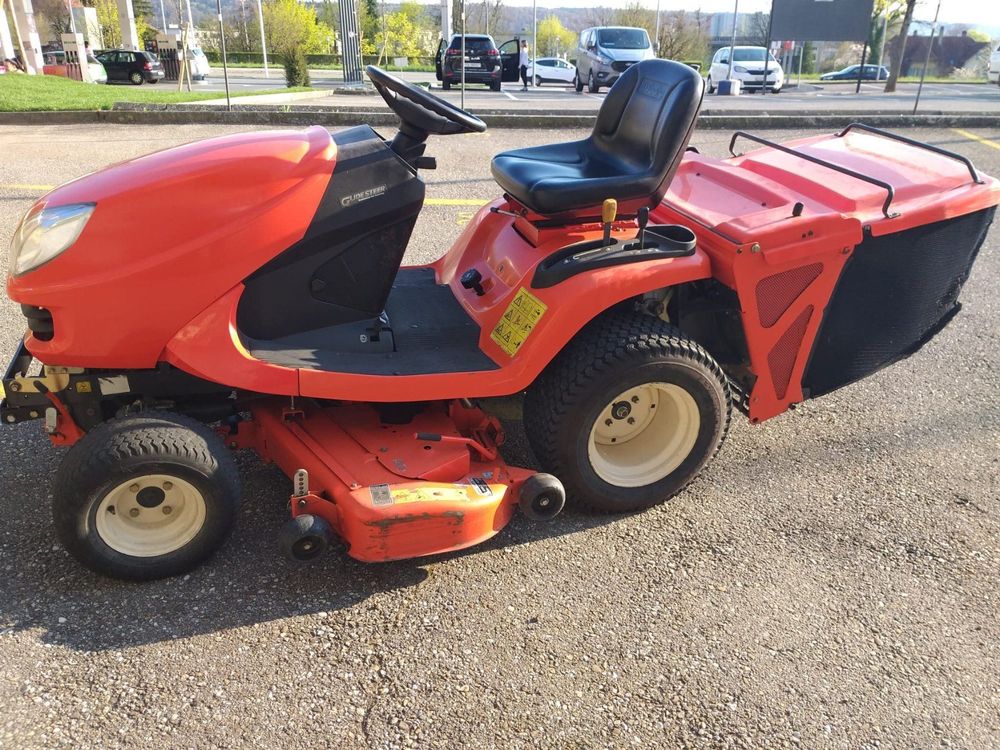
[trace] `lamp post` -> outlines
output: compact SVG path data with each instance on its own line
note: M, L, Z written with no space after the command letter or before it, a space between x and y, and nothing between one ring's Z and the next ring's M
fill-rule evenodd
M919 104L929 62L937 29L937 24L942 0L938 0L938 2L932 26L932 32L928 43L928 47L918 89L916 96L913 110L913 114L916 114Z
M733 18L733 22L731 39L730 50L728 57L729 61L727 76L727 80L732 80L733 62L737 29L738 11L738 4L739 0L735 0Z
M269 78L269 72L267 54L262 7L261 0L257 0L257 5L259 21L259 27L261 39L264 71L265 78Z
M217 4L217 13L220 37L220 45L224 76L227 105L227 110L231 112L231 104L229 84L225 42L223 21L221 0L216 0ZM188 7L190 10L190 3Z

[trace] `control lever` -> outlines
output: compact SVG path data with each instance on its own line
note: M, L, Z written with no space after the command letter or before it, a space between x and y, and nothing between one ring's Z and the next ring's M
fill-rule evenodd
M603 201L601 214L603 225L603 243L605 246L610 245L612 224L616 217L617 213L617 201L614 199L607 199Z
M639 207L637 214L637 221L639 229L637 236L639 250L644 249L644 236L649 217L650 210L648 206Z

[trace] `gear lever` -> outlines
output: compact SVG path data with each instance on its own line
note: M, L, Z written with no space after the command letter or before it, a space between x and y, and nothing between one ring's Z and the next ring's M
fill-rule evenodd
M603 224L603 242L604 246L610 245L612 222L615 220L617 212L617 201L614 199L607 199L603 202L601 215Z
M637 210L637 221L639 229L637 236L638 244L638 249L644 249L644 236L649 217L650 210L648 206L643 206Z

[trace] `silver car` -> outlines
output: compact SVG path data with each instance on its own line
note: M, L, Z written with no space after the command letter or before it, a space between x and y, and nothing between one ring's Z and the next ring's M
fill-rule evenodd
M611 86L625 70L635 63L655 57L646 29L629 27L590 27L581 32L577 56L575 85L577 92L581 92L586 83L589 93L598 93L601 87Z

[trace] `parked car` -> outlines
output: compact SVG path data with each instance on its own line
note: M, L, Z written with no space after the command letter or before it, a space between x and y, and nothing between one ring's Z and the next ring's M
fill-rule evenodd
M779 63L764 47L744 46L735 46L733 56L732 79L741 81L741 89L762 89L765 85L774 93L779 93L784 83L784 73ZM707 79L708 93L714 93L719 81L726 80L729 75L729 57L730 47L723 47L714 54ZM767 70L767 82L764 81L765 63Z
M66 53L61 50L54 50L43 53L43 74L67 77L72 77L66 59ZM108 80L105 68L92 53L87 53L90 82L101 84L106 84Z
M838 71L825 73L819 79L825 81L836 80L858 80L860 65L852 65ZM864 65L864 69L861 76L863 80L887 80L889 76L889 71L886 67L878 65Z
M165 76L162 65L156 56L152 53L144 51L122 50L106 50L97 54L97 58L104 66L107 72L108 82L119 81L127 81L135 85L140 85L146 82L154 85Z
M491 36L479 34L465 34L465 83L487 84L493 91L500 91L502 82L517 82L519 74L519 43L517 39L506 41L499 49ZM442 38L435 58L436 76L441 83L444 90L450 89L451 85L460 85L462 80L462 35L455 34L446 47Z
M544 83L553 83L563 85L571 85L575 83L576 77L576 67L572 64L559 58L551 57L544 57L534 61L528 66L528 73L529 79L533 80L536 86L540 86Z
M988 80L991 82L1000 84L1000 46L998 46L996 50L991 54L988 72Z
M597 93L602 86L611 86L625 70L635 63L655 57L646 29L627 27L592 27L583 30L580 35L577 57L575 86L577 91L582 92L585 82L590 93Z
M198 47L193 47L188 50L189 54L188 60L190 73L192 80L204 81L210 73L210 67L207 57L202 49Z

